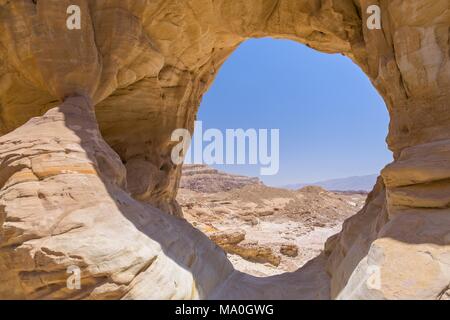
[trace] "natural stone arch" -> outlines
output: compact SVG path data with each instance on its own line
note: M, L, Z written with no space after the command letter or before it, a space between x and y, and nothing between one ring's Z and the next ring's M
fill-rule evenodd
M343 232L327 243L327 272L331 276L331 297L356 298L384 297L441 298L449 283L448 256L450 216L447 208L448 146L450 119L447 115L449 80L449 10L447 1L289 0L212 1L208 0L176 1L72 0L24 1L0 1L0 85L2 133L13 131L0 139L2 165L2 192L27 194L36 209L34 217L23 217L20 200L2 195L4 251L0 256L1 265L8 266L3 275L10 285L0 296L68 297L72 294L61 288L61 267L75 263L73 256L81 259L89 288L78 295L85 297L234 297L297 298L330 296L317 288L305 294L306 275L311 276L309 266L292 275L257 280L233 271L219 250L185 224L154 209L150 204L172 214L180 214L174 198L181 169L170 162L170 132L181 127L192 128L199 103L221 65L237 46L247 38L268 36L298 41L321 51L345 54L363 69L386 101L391 117L388 145L395 155L395 162L385 169L363 211L346 222ZM100 231L123 240L140 239L138 252L128 252L122 243L97 245L87 238L83 243L92 245L92 252L76 245L82 238L69 232L75 224L84 236ZM82 30L64 30L66 8L73 3L82 8ZM365 29L366 7L378 4L383 12L383 30ZM77 199L76 205L63 195L46 197L42 192L68 183L75 183L70 196ZM385 286L373 291L367 284L370 266L378 268ZM84 212L88 208L101 221L105 208L111 212L113 224L93 225ZM96 127L89 100L94 104L102 135L122 160L104 143ZM168 285L174 277L181 285L158 292L148 292L150 287ZM31 271L50 269L56 272L50 279L33 277ZM66 100L62 106L14 131L19 125ZM38 229L32 222L50 212L56 216ZM116 251L127 258L105 262L98 258ZM74 180L67 168L79 179L89 181L87 187ZM407 270L412 259L421 271ZM272 287L271 295L264 296L264 286ZM143 203L136 202L126 195L126 190ZM98 200L94 203L85 200L88 195ZM326 258L322 257L310 265L320 264ZM30 142L30 133L40 138ZM10 247L20 247L20 254ZM405 281L415 282L407 288ZM125 226L119 232L116 224ZM164 276L154 277L159 270Z

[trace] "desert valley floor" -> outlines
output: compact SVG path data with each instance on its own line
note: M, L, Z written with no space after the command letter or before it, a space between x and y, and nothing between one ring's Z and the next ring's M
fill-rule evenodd
M184 217L226 251L230 260L236 269L255 276L266 276L295 271L311 259L319 255L324 248L325 241L331 236L340 232L344 220L356 213L363 207L367 194L355 192L331 192L318 187L306 187L295 191L265 186L257 179L223 173L209 167L200 165L184 166L178 200L183 209Z

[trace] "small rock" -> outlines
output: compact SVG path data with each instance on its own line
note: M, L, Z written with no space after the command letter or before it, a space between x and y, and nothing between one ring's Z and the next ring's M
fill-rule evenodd
M210 236L210 239L220 246L229 245L234 245L239 243L245 240L246 233L244 231L240 230L236 230L232 231L227 231L219 232L215 233Z
M298 252L299 250L297 245L293 244L283 244L280 249L280 253L286 256L291 257L296 257L298 256Z

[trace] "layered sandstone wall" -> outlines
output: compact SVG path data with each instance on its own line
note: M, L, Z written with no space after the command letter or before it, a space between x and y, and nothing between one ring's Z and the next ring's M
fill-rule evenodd
M360 66L386 101L391 120L388 142L396 161L385 169L365 208L356 216L348 220L342 233L328 242L327 268L331 281L328 297L352 298L444 298L450 282L449 260L450 226L449 198L450 116L448 109L450 78L450 13L448 0L266 0L190 0L37 0L0 1L0 130L4 135L0 142L1 175L0 212L1 231L0 274L7 276L0 297L70 297L62 288L62 270L74 259L80 259L92 289L82 296L115 298L162 297L204 298L209 297L326 297L304 280L310 269L284 278L250 279L233 271L224 261L205 237L190 237L190 229L178 219L163 215L154 207L178 216L181 211L175 200L181 168L171 162L171 132L178 128L192 129L199 103L223 63L239 44L249 38L269 36L297 41L324 52L345 54ZM380 5L382 16L382 30L366 29L367 6ZM81 30L66 29L67 7L74 4L80 6L82 14ZM73 107L77 112L65 112L72 104L66 99L73 96L83 97L95 105L96 118L85 108ZM149 221L143 224L158 226L158 232L127 222L129 212ZM174 250L155 261L170 265L167 270L151 261L159 254L155 241ZM176 284L164 294L148 294L149 286L165 286L165 281ZM371 270L376 270L381 276L381 289L368 286ZM82 228L87 234L69 230L73 219L87 219ZM144 269L150 273L164 269L163 277L150 276L137 280ZM276 284L276 288L267 296L257 290ZM56 213L55 220L42 225L39 221ZM61 183L71 185L71 191L61 192ZM90 128L77 121L84 116ZM303 294L309 285L310 295ZM90 208L83 215L81 208ZM100 239L109 239L106 246ZM49 280L43 280L50 270Z

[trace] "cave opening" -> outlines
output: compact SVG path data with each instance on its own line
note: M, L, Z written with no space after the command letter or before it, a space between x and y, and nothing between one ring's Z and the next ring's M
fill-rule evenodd
M381 1L377 6L363 1L256 1L119 1L113 6L107 1L80 1L82 29L67 28L67 1L2 1L0 5L2 25L0 36L0 114L2 177L0 201L1 274L0 298L11 299L445 299L449 297L449 168L450 150L448 26L448 1ZM300 225L323 230L317 212L333 219L333 211L311 210L323 202L324 190L314 187L293 191L305 206L300 208L280 186L374 172L358 165L379 159L367 133L379 132L371 127L380 124L376 115L358 113L371 105L361 85L368 79L350 78L335 60L314 61L296 53L281 55L276 49L258 60L261 47L238 66L228 91L219 90L221 80L240 51L231 57L205 100L199 120L205 122L205 129L220 129L220 123L210 123L203 111L219 109L220 103L204 106L216 89L224 94L219 101L225 105L216 114L228 129L280 129L280 174L261 178L265 185L252 178L261 165L229 167L222 170L242 174L239 178L214 171L219 164L213 164L213 168L198 166L186 171L180 197L187 191L183 209L204 219L193 222L203 233L181 218L181 209L176 200L182 166L171 162L173 130L192 131L201 98L208 89L222 64L244 39L266 36L295 40L322 52L346 54L364 71L385 100L390 116L388 143L396 159L384 169L364 209L346 221L341 233L327 242L325 252L293 273L256 280L252 274L279 271L284 262L301 254L308 243L290 244L301 238ZM225 253L208 238L235 249L233 257L262 258L264 270L236 271ZM82 281L82 291L71 291L66 280L71 269ZM276 235L284 239L269 251L259 245ZM284 72L278 75L265 69L275 61ZM326 100L334 94L348 97L344 104ZM232 232L220 233L217 220L227 222ZM219 197L217 189L225 182L234 184ZM348 192L332 193L349 206ZM251 228L261 228L260 239L251 240ZM206 189L191 197L189 186ZM258 90L254 93L243 80L249 79ZM371 24L372 14L378 15L379 25ZM274 228L289 225L294 233ZM289 146L300 152L287 157ZM220 136L217 131L209 131L209 138ZM293 92L303 93L296 99L289 95ZM218 146L206 150L214 156ZM257 121L264 117L271 119L266 124ZM251 123L232 123L228 119L246 121ZM196 209L199 198L206 205ZM278 86L284 94L274 95ZM259 80L275 80L271 85ZM375 141L383 143L385 134Z
M341 55L320 53L294 41L264 38L246 40L225 62L210 89L204 97L198 115L190 149L187 153L177 199L183 209L184 217L226 251L235 268L249 274L262 277L296 270L321 253L328 238L341 230L343 221L362 209L368 193L372 190L381 169L392 160L392 153L388 150L385 140L388 130L389 116L383 100L363 72L349 59ZM230 139L230 133L239 133ZM265 155L265 161L260 161L261 155ZM279 136L274 139L274 129Z

